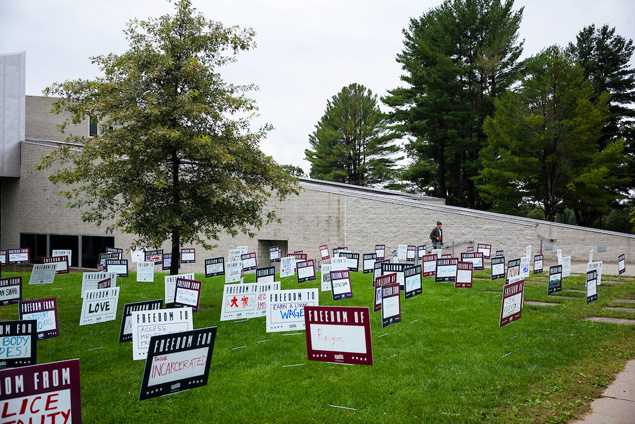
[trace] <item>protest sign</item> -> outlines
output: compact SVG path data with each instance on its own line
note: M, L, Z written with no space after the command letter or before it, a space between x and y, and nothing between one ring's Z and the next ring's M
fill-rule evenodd
M385 245L381 244L377 244L379 245L375 245L375 252L377 260L383 260L385 257Z
M43 340L59 336L59 327L56 298L47 298L43 299L23 301L19 301L19 320L37 320L37 336L38 340Z
M5 265L8 263L7 252L7 250L0 250L0 266Z
M382 306L381 310L382 314L382 328L401 322L400 295L400 289L399 284L395 282L396 283L389 283L381 285L382 295Z
M118 256L116 257L119 259L123 259L123 249L121 248L110 247L106 247L106 253L117 253ZM70 261L69 262L70 264Z
M562 290L562 265L558 265L549 267L549 276L548 295Z
M175 299L176 285L178 279L180 278L194 280L194 273L184 273L186 274L181 274L166 276L164 278L165 302L166 305L170 305L174 303Z
M305 318L307 353L309 360L350 364L373 365L373 356L371 336L369 307L310 306L305 306Z
M196 261L195 248L182 248L180 253L180 257L181 263L195 263Z
M205 262L205 277L208 278L216 276L225 275L224 260L223 256L218 258L206 259Z
M466 251L468 253L474 253L474 246L467 246Z
M505 268L505 257L493 257L491 260L491 279L493 280L506 277Z
M131 260L133 263L137 263L142 261L145 259L144 256L144 249L136 249L132 251L131 252Z
M457 273L455 283L455 288L472 288L473 266L473 262L457 262Z
M427 255L427 249L426 245L420 245L422 246L417 246L417 256L421 261L421 258L425 255Z
M625 254L622 254L618 256L618 274L621 275L625 273L626 272L625 265Z
M467 253L461 253L461 262L471 262L473 266L472 270L484 270L484 254L481 252L469 252Z
M592 248L589 252L589 258L588 263L594 262L593 261L593 250Z
M116 252L111 252L109 253L100 253L98 257L98 262L97 267L100 272L104 271L106 268L106 260L111 259L119 259L119 254Z
M163 255L162 266L162 270L170 270L171 266L172 258L172 254L170 253L164 253ZM180 262L178 267L180 270L181 266L181 265Z
M525 257L527 258L531 258L531 254L532 250L531 245L528 245L526 248Z
M359 256L361 256L357 253L345 252L340 252L339 255L341 257L346 258L346 265L349 271L354 272L358 272L359 266Z
M226 267L225 279L225 283L242 283L244 278L244 272L241 260L235 261L227 262Z
M397 256L400 261L403 260L405 261L407 257L408 247L408 245L403 245L399 244L398 247Z
M379 276L376 279L374 288L375 292L374 309L373 307L374 312L380 311L382 304L382 294L381 287L385 284L393 283L397 283L397 277L396 273L390 273L390 274Z
M424 255L422 258L423 270L423 274L422 272L423 277L431 276L435 275L437 255L436 254L432 254L430 255Z
M265 317L267 312L267 302L268 298L267 294L271 291L280 291L280 282L258 282L257 286L256 309L255 316Z
M273 283L275 280L275 266L270 266L268 267L260 268L256 269L256 283Z
M266 332L281 332L295 330L305 330L304 306L315 306L319 304L319 297L317 288L299 289L272 291L268 292L268 298L266 320Z
M404 269L404 277L405 281L404 298L406 299L418 295L422 293L422 269L421 265L416 265Z
M20 248L18 249L7 249L8 264L25 264L30 262L30 252L29 248Z
M323 292L326 291L331 291L330 272L332 269L332 265L330 264L321 264L321 290L319 290Z
M338 300L351 298L353 297L351 284L350 279L349 270L343 270L341 271L331 271L330 276L332 291L332 297L333 301Z
M442 249L432 249L431 252L431 254L436 255L436 258L439 259L443 257Z
M344 246L342 247L338 247L333 249L333 257L339 257L339 253L344 252L349 252L348 247Z
M270 263L276 262L280 262L281 256L281 252L280 248L276 246L273 246L269 248L269 259Z
M297 279L298 283L301 283L314 280L316 279L316 274L314 260L309 260L301 261L296 263L297 275Z
M368 273L372 273L374 269L374 265L377 258L376 253L370 253L366 254L363 254L363 272L364 274Z
M382 269L381 271L382 264L391 262L387 259L382 259L384 260L378 260L374 263L373 278L373 286L375 286L376 279L380 276L382 275Z
M301 261L303 261L307 260L307 254L303 253L289 253L288 252L287 257L291 257L295 259L296 262Z
M139 400L143 400L175 393L207 385L217 327L210 327L165 335L153 336L150 341L140 392Z
M3 423L26 424L58 423L81 424L81 404L79 359L70 360L8 369L0 371L0 409L2 413Z
M201 281L190 279L178 278L176 284L174 307L191 307L193 313L197 313L199 307L201 287Z
M499 328L509 324L521 318L523 300L524 280L519 280L519 281L508 284L504 286L499 324Z
M112 272L117 274L117 277L121 278L128 277L128 259L106 259L106 272Z
M486 259L490 259L491 253L491 244L486 244L478 243L477 246L477 252L479 252L483 253L483 257Z
M328 250L328 245L323 245L319 246L320 256L321 254L321 260L325 260L330 259L329 248Z
M193 329L191 308L181 308L177 309L168 309L144 311L132 311L132 332L133 360L140 360L146 358L151 338L156 335L169 334L185 331L188 331Z
M602 277L602 261L597 261L599 262L592 262L587 264L587 272L592 270L596 270L597 272L597 285L599 286L601 285Z
M508 283L511 277L512 278L520 275L520 259L515 259L508 262L507 271L506 283Z
M407 247L406 260L409 261L414 262L416 257L416 246L414 245L408 245Z
M137 262L137 282L154 282L154 264L150 262Z
M586 272L586 304L590 303L597 300L597 275L598 275L596 270Z
M562 264L563 269L562 273L562 277L568 277L572 274L570 273L571 267L571 256L563 257Z
M249 271L257 269L257 260L255 251L250 253L243 254L241 255L241 259L243 266L243 271Z
M55 276L57 272L57 263L52 263L50 264L37 264L33 265L33 269L30 277L29 284L30 285L53 284Z
M97 283L97 289L101 289L99 290L110 288L112 287L112 280L109 278L107 278Z
M14 277L0 278L0 306L15 304L19 302L22 298L22 276Z
M52 250L51 256L55 257L58 256L66 256L67 258L67 262L69 267L72 266L72 250L65 250L56 249Z
M91 290L87 291L83 299L79 325L86 325L115 320L117 311L118 299L120 288L115 286L115 288Z
M86 291L98 289L98 283L106 279L111 279L111 287L116 287L117 274L113 272L110 273L106 272L84 272L82 279L82 286L81 297L83 298Z
M20 321L6 321L0 322L0 369L28 366L36 364L37 360L37 320L22 320ZM2 418L7 418L3 413Z
M557 251L558 265L562 265L563 258L562 251L563 250L559 249Z
M144 262L151 262L155 264L156 265L160 265L163 261L163 249L159 249L155 250L149 250L144 252Z
M280 278L288 277L294 275L295 271L295 263L296 261L294 257L283 257L282 259L281 257L280 274Z
M445 258L441 259L438 259L436 263L435 276L435 282L454 282L456 278L457 266L458 262L458 258Z
M228 262L236 262L241 260L241 257L243 253L242 250L238 249L232 249L234 250L229 250L228 258ZM246 253L248 252L243 252Z
M404 291L405 281L404 272L406 267L408 266L407 264L393 263L382 263L381 268L382 266L382 276L391 273L396 273L397 277L397 282Z
M249 284L229 285L225 285L222 300L220 320L223 321L234 320L244 318L250 318L256 316L257 308L258 283L247 283Z
M538 274L543 272L543 255L539 254L541 255L535 255L534 257L533 272L534 274Z
M529 277L530 273L529 272L529 265L530 257L521 257L520 260L520 275L524 278L525 278Z
M119 337L119 343L132 341L132 312L141 311L160 310L163 306L163 302L162 298L157 300L145 301L125 304L124 306Z

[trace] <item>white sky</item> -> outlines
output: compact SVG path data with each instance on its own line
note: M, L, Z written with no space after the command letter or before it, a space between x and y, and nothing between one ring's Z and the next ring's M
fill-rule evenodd
M298 165L308 172L309 164L304 159L304 150L309 147L308 136L324 112L327 100L353 81L364 85L380 96L400 85L401 68L394 58L402 48L402 29L407 27L410 18L418 17L443 2L439 0L317 0L193 0L194 6L207 17L229 26L252 27L256 32L257 49L240 54L238 61L221 71L227 81L239 84L256 83L260 91L250 93L260 108L260 117L254 124L271 123L275 128L261 144L262 149L280 163ZM27 51L26 95L40 95L46 86L69 79L91 79L98 75L98 68L90 63L88 57L111 52L122 53L128 48L122 32L128 20L172 13L173 4L159 0L0 0L0 54ZM616 33L628 39L635 39L635 0L516 0L514 9L525 8L519 36L525 39L524 57L532 55L552 44L567 45L584 26L606 24L616 28Z

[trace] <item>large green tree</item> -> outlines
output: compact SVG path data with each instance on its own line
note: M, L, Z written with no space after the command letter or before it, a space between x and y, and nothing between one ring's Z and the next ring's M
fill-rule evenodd
M387 130L387 119L379 108L377 98L369 88L353 83L343 89L329 100L324 114L316 125L316 129L309 137L310 149L305 149L305 157L311 164L310 177L325 180L367 186L390 182L395 176L395 162L401 158L394 157L400 148L393 143L398 134Z
M581 69L560 47L554 46L527 60L524 68L524 76L517 90L507 93L497 100L494 115L486 119L484 129L490 145L482 151L483 169L480 174L480 188L493 204L495 210L507 213L517 213L524 203L540 205L547 220L553 221L557 213L567 206L574 211L579 225L590 225L601 211L606 211L613 198L612 188L624 182L614 172L623 162L623 142L616 140L603 147L600 142L601 130L607 119L608 92L597 96Z
M297 191L296 181L270 158L259 150L258 143L269 131L268 125L255 132L250 130L250 117L256 109L255 103L244 95L253 87L228 84L221 77L217 68L236 60L237 52L253 48L253 32L223 25L205 18L192 7L190 0L181 0L175 3L175 13L144 21L132 20L125 31L130 48L122 55L110 54L91 58L102 70L103 76L91 81L79 80L53 84L46 93L61 97L54 102L54 112L69 112L71 117L61 126L78 122L90 115L99 123L99 134L93 138L69 136L67 142L82 145L79 150L70 144L57 149L42 159L40 168L47 168L57 161L63 165L50 176L51 182L70 185L61 192L68 197L70 207L81 207L83 220L106 226L110 232L117 228L136 236L134 244L138 246L158 246L171 239L173 258L178 258L181 246L187 243L199 243L208 249L221 232L253 234L254 229L276 217L272 210L265 213L264 208L272 192L282 198ZM173 260L170 272L176 275L179 261Z
M432 186L438 196L446 198L448 203L475 208L487 208L477 190L472 179L481 169L479 152L487 143L482 128L485 117L493 112L493 101L515 81L517 60L522 51L522 43L518 41L518 32L523 10L513 11L513 1L487 0L446 0L417 19L411 19L409 26L404 32L404 50L396 56L404 72L401 78L407 85L390 91L382 100L392 108L391 118L395 124L395 129L410 137L406 148L411 164L403 175L421 189Z

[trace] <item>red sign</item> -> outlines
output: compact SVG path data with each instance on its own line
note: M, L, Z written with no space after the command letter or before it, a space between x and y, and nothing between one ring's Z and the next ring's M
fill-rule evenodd
M468 246L467 248L467 252L470 253L474 252L474 247L472 246Z
M81 405L79 359L15 368L0 371L0 410L2 414L3 423L81 423Z
M472 288L473 264L470 262L457 262L457 271L455 283L455 288Z
M522 305L523 301L524 280L521 280L514 283L511 283L504 286L499 327L502 327L511 323L521 318Z
M373 365L373 356L371 339L370 318L369 307L311 306L307 305L304 309L308 360L365 365Z
M97 282L97 289L106 289L111 288L111 278L108 278Z
M330 259L329 248L328 250L328 245L322 245L318 247L321 255L321 260L323 260Z
M381 289L382 285L392 283L397 283L397 273L392 273L383 276L377 277L375 281L375 295L374 308L374 312L380 311L382 303L382 294Z
M432 254L430 255L423 255L422 258L423 269L422 276L424 277L429 276L433 276L435 275L437 255L436 254Z

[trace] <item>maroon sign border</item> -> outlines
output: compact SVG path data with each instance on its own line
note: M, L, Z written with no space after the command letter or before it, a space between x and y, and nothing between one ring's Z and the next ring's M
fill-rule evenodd
M19 320L24 320L23 315L29 313L38 312L53 311L55 322L55 330L39 331L37 332L38 336L38 340L43 340L60 336L60 331L59 322L57 306L57 298L46 298L44 299L39 299L23 301L20 301L18 309L19 313ZM35 304L39 302L43 305L47 301L53 301L53 308L42 308L36 311L23 311L23 305Z
M499 327L500 328L520 319L521 318L523 303L522 299L524 292L524 279L513 283L508 284L503 287L503 294L502 298L500 314ZM520 311L507 317L503 318L503 310L505 299L518 294L518 287L520 287L521 301L521 306Z

